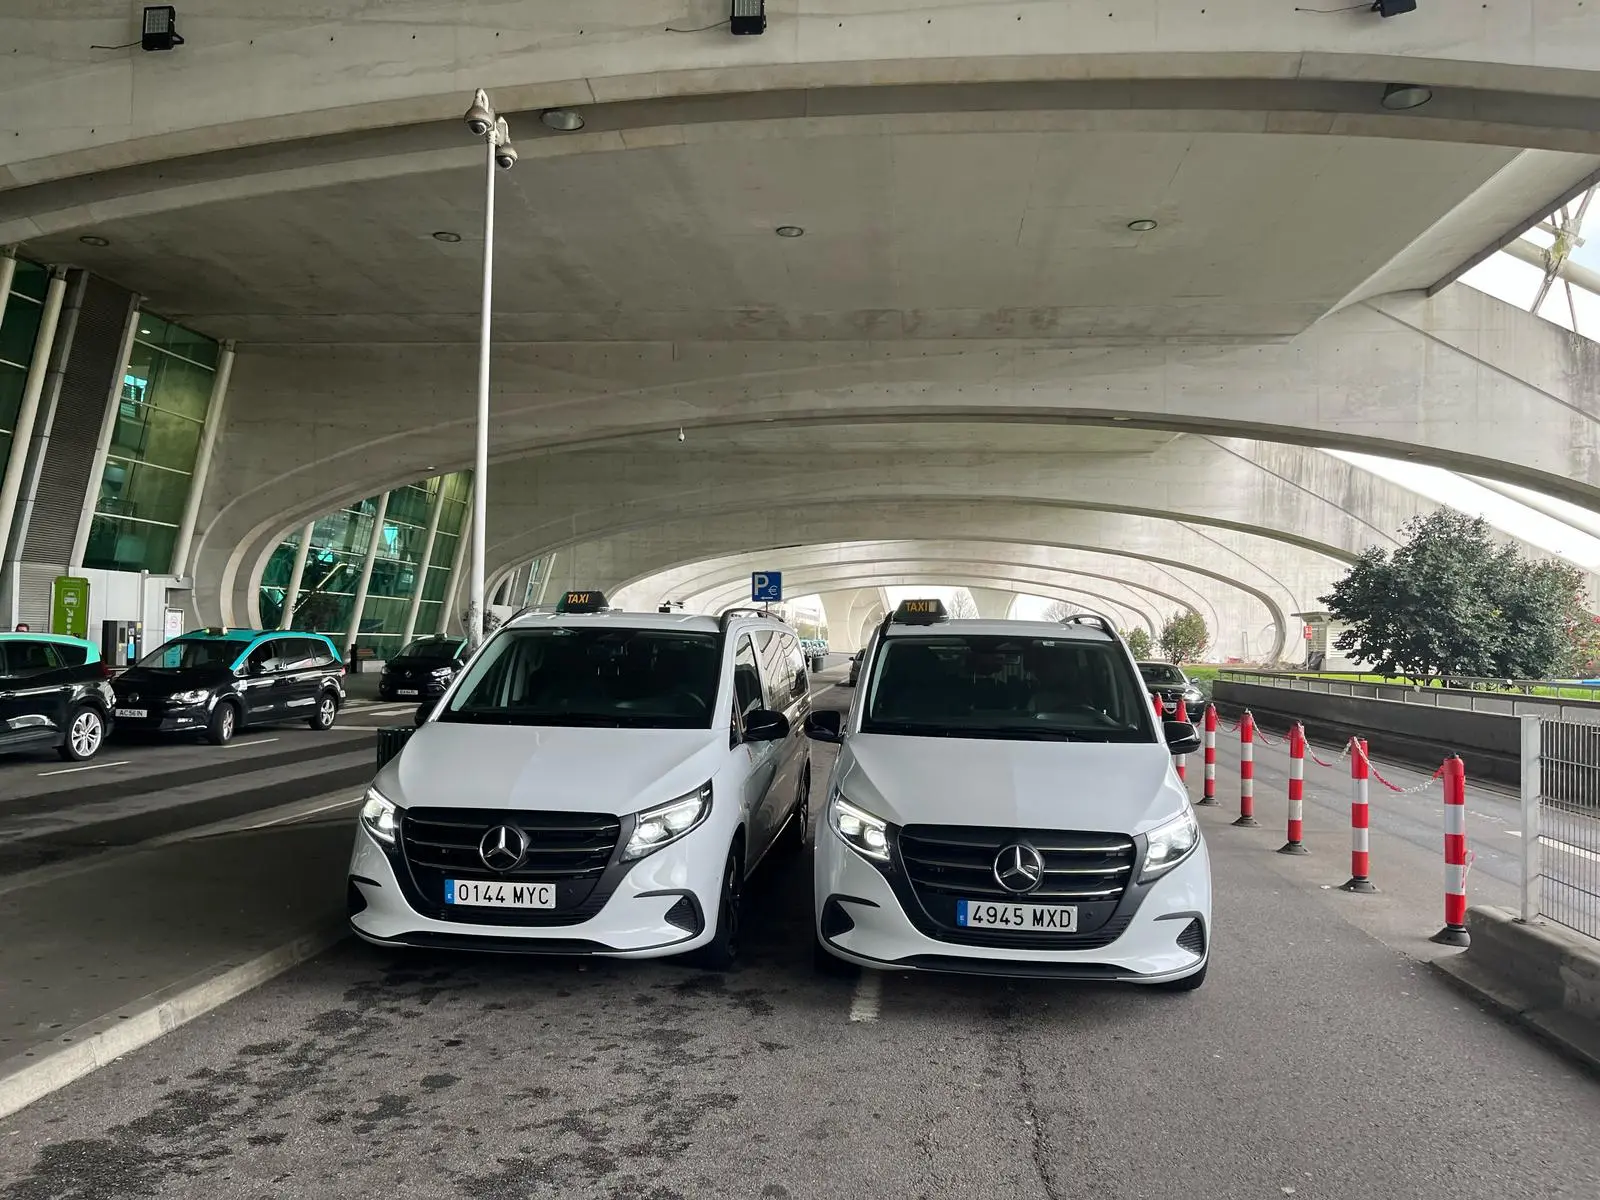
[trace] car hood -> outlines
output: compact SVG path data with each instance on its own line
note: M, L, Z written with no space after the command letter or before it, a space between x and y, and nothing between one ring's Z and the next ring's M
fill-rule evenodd
M154 670L134 667L123 672L113 680L113 688L119 695L132 692L138 692L146 695L159 696L201 688L209 689L232 676L232 672L226 669L200 668L177 670Z
M843 794L853 802L896 824L988 825L1032 829L1069 829L1130 834L1142 833L1183 810L1189 800L1177 783L1167 748L1157 743L1083 743L914 737L856 733L848 738L836 779Z
M708 782L727 753L727 731L506 726L431 721L416 730L400 754L379 772L374 786L400 806L437 806L462 808L556 810L623 814L680 796Z

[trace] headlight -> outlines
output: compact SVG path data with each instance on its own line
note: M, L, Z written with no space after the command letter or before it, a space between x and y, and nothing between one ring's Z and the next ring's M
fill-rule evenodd
M440 667L432 670L431 675L436 678L447 678L453 673L453 669L449 667Z
M1147 882L1158 877L1186 858L1199 843L1199 829L1192 812L1186 810L1177 817L1152 830L1146 835L1147 849L1144 865L1140 877L1140 882Z
M1185 701L1190 704L1202 702L1204 699L1204 694L1197 688L1192 687L1185 691L1184 696Z
M709 813L712 800L712 787L709 781L694 792L638 813L634 831L623 853L624 862L639 859L685 836L701 824Z
M205 702L209 694L207 690L197 689L174 694L169 697L169 701L174 704L187 706L201 704Z
M875 862L886 862L889 858L886 821L852 804L836 791L828 808L829 823L840 838L856 852Z
M376 839L387 845L395 845L401 810L374 788L369 788L360 815L360 823Z

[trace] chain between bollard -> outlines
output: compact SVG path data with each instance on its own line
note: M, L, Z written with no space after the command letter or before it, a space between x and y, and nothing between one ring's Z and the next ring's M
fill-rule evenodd
M1370 775L1393 793L1405 795L1414 794L1425 790L1444 776L1445 768L1444 763L1423 783L1407 788L1394 784L1383 777L1377 770L1369 765Z

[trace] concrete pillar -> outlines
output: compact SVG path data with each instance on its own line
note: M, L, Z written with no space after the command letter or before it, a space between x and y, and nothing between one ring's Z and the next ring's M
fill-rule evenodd
M114 373L107 396L102 423L86 485L84 501L69 561L69 570L74 572L82 567L99 493L120 407L120 397L124 377L138 329L141 297L134 296L131 300Z
M285 630L292 628L294 611L298 602L302 579L315 526L315 521L306 524L301 531L288 585L285 592L283 608L277 628Z
M66 289L65 270L58 267L51 275L25 381L18 414L3 475L0 479L0 562L5 560L9 537L21 489L25 466L32 440ZM15 260L8 257L0 260L14 267Z
M998 589L978 587L967 588L977 607L979 617L986 620L1002 620L1010 617L1011 607L1015 600L1015 593Z
M174 544L169 571L175 576L186 576L189 555L200 506L218 434L223 422L223 414L234 358L234 343L224 342L218 361L188 495Z
M413 639L430 568L449 476L439 476L436 481L437 485L430 508L425 534L425 540L416 576L416 580L400 642L403 647Z
M13 282L16 268L15 248L8 246L0 249L0 323L3 321Z
M456 599L469 545L473 514L470 504L466 511L453 557L436 632L448 635L450 623L454 614Z
M354 648L358 636L376 557L381 542L390 492L386 491L379 496L373 519L372 529L354 599L349 630L346 639L346 647Z

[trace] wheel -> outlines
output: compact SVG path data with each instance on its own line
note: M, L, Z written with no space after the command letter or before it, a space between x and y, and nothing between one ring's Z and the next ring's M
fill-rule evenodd
M206 738L212 745L223 745L230 741L236 732L238 723L238 711L231 701L221 701L213 708L206 732Z
M1201 987L1205 980L1209 965L1208 961L1200 970L1184 978L1153 985L1161 990L1171 992L1188 992L1196 990Z
M828 952L819 939L814 937L812 942L813 958L813 969L817 974L832 978L854 978L861 970L854 964L841 959Z
M99 750L104 740L105 728L104 718L98 710L90 706L77 708L71 715L66 736L57 753L65 761L84 761L93 757Z
M742 846L736 841L729 854L724 870L716 927L712 940L692 954L696 965L709 970L725 971L733 966L738 957L744 886Z
M332 692L324 692L319 698L315 713L308 721L309 727L314 730L323 731L333 727L338 711L337 699Z
M811 768L808 760L802 771L797 803L780 835L779 844L774 849L781 854L796 854L804 848L810 820L809 801L811 786Z

